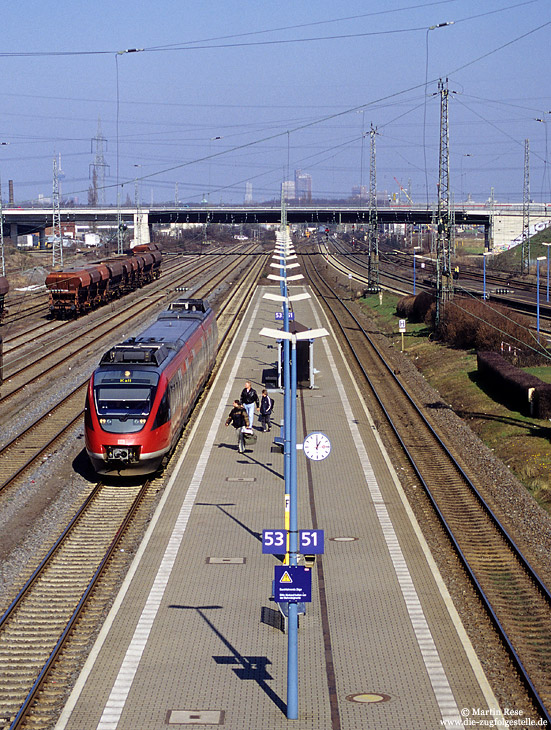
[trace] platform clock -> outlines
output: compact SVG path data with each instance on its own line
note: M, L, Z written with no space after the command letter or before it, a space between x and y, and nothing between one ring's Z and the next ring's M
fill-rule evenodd
M331 450L331 444L329 438L324 434L320 432L314 432L307 435L303 443L303 449L306 456L310 459L316 461L320 461L326 458L329 454Z

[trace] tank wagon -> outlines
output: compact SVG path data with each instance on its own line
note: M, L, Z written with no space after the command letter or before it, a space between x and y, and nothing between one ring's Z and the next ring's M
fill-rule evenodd
M46 286L49 292L49 306L51 314L55 317L60 318L79 316L99 306L147 284L160 276L162 255L155 243L136 247L131 255L85 266L50 272L46 279Z
M126 340L107 351L89 381L85 406L85 444L88 455L95 470L101 474L128 475L154 473L168 457L176 444L193 407L213 367L217 349L217 328L215 315L206 300L181 298L172 303L169 308L160 314L156 322L137 336Z
M3 276L0 276L0 322L4 316L5 302L5 297L9 290L9 284L7 278Z

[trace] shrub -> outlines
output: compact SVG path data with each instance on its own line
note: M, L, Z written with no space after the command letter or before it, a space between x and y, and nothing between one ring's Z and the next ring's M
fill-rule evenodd
M411 295L407 295L398 301L396 307L396 312L397 316L409 319L413 311L413 304L415 296Z
M518 359L518 364L527 365L537 362L542 358L534 349L535 341L529 330L529 323L526 318L500 305L456 296L452 301L446 303L441 316L438 337L451 346L463 349L472 349L496 352L503 352L504 345L511 345L511 355Z

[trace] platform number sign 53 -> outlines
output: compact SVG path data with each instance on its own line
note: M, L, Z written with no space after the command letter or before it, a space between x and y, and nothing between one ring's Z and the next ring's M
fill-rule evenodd
M264 529L262 535L262 552L265 554L284 554L287 549L287 531L284 529Z

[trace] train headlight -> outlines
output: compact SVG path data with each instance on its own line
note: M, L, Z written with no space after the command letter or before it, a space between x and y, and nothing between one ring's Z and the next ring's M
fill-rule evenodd
M137 425L145 425L147 419L143 418L139 418L141 419L134 419L134 424Z
M100 418L99 421L100 425L111 425L112 422L111 419Z

